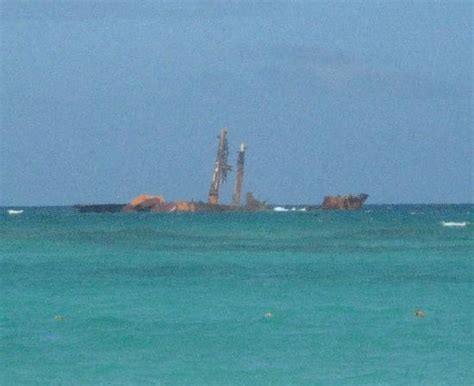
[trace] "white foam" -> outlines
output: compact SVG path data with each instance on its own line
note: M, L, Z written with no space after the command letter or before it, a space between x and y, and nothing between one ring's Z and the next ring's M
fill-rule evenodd
M441 224L446 227L464 227L468 225L470 223L465 221L463 222L448 222L442 221Z
M16 215L21 214L25 211L22 210L18 210L10 209L8 210L8 214L12 215Z
M280 212L285 212L289 211L289 210L283 207L274 207L273 211Z

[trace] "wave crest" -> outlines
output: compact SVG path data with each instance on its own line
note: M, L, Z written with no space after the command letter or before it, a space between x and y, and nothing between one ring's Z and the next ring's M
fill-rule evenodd
M450 222L442 221L441 224L446 227L464 227L468 225L470 223L466 221L462 222Z

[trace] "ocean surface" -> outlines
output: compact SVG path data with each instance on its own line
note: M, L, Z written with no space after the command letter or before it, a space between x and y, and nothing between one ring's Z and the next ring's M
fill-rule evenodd
M25 208L21 215L9 215L5 207L0 210L0 385L75 385L290 385L387 384L466 385L474 383L473 304L474 207L470 205L422 206L368 206L356 212L327 211L272 213L187 214L79 214L72 208ZM423 310L425 317L416 317L415 311Z

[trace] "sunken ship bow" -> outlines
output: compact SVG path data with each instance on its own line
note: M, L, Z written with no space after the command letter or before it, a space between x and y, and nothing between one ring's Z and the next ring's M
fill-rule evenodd
M325 196L321 206L322 209L347 209L351 210L360 209L363 205L369 196L364 193L357 195L335 196Z

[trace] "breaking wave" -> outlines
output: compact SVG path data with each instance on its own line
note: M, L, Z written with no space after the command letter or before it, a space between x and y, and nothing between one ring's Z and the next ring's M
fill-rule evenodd
M446 227L464 227L468 225L470 223L466 221L462 222L450 222L442 221L441 224Z

